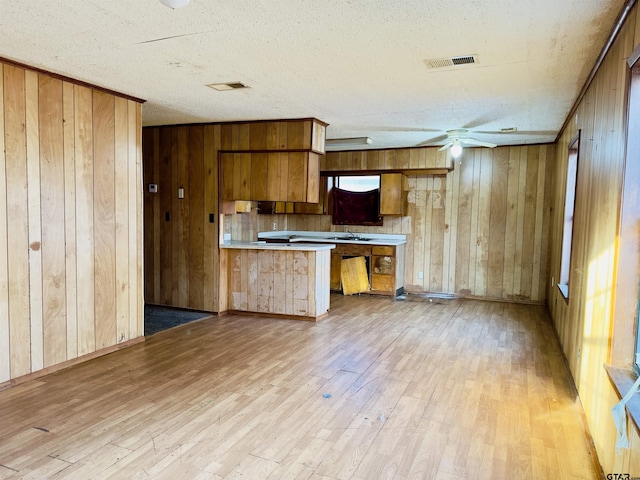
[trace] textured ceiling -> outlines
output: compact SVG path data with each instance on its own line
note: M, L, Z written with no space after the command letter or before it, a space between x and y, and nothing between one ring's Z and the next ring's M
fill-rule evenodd
M553 141L609 34L625 0L332 0L191 0L190 6L172 11L155 0L20 0L0 0L0 56L144 99L143 124L150 125L218 121L315 117L328 123L327 138L369 136L373 141L369 148L412 146L435 140L442 145L444 130L469 127L473 137L502 145ZM438 70L427 69L424 59L477 54L478 64ZM235 80L250 85L249 89L219 92L204 85ZM517 127L517 134L486 134L508 127Z

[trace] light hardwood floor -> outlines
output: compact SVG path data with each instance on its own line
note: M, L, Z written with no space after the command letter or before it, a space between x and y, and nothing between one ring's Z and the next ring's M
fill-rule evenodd
M155 335L144 343L0 392L0 478L231 479L512 479L598 479L577 408L575 393L547 315L542 307L465 300L397 301L388 298L332 296L329 316L317 323L233 315L203 320Z

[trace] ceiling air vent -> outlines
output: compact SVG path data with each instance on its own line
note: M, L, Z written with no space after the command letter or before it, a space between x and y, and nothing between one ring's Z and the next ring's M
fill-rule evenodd
M206 85L206 86L219 91L233 90L238 89L249 88L249 86L240 82L229 82L225 83L218 83Z
M463 56L459 56L446 58L432 59L423 60L429 69L434 69L456 67L456 66L474 64L478 63L478 59L477 55L467 55Z

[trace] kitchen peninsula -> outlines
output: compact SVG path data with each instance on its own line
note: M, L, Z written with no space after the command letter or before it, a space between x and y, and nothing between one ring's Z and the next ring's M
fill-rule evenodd
M315 321L328 313L330 300L330 253L336 244L310 244L251 242L237 242L231 241L220 244L220 248L227 250L229 305L229 311L260 313L303 320Z
M258 239L270 242L283 242L298 245L313 243L333 243L336 247L331 253L330 289L336 291L342 290L342 260L358 256L365 257L368 280L371 288L367 293L377 295L397 296L404 293L404 271L406 235L369 233L300 231L272 231L258 233Z

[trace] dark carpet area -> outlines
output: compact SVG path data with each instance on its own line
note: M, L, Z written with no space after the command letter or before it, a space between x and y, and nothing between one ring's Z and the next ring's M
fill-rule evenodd
M144 310L144 330L145 336L152 335L160 331L207 317L211 315L210 313L197 311L183 310L167 307L151 305L145 305Z

